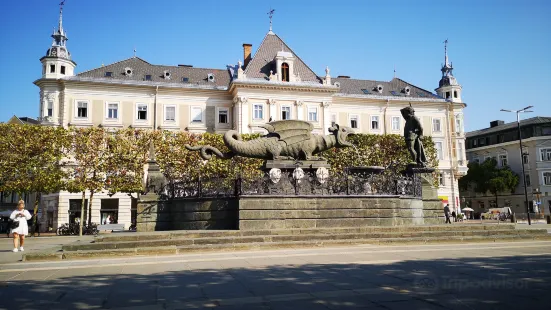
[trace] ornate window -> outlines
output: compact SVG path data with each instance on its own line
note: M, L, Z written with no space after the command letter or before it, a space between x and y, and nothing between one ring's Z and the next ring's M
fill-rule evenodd
M541 149L541 160L544 161L551 161L551 148L543 148L545 149Z
M254 111L253 117L255 120L259 120L263 119L263 105L261 104L255 104L253 107L253 113Z
M441 122L440 118L433 118L432 123L433 121L433 132L439 132L443 131L441 129Z
M350 127L354 129L357 129L358 127L358 115L350 115Z
M287 106L283 106L281 109L281 120L287 120L291 119L291 107Z
M201 107L192 107L191 110L192 118L192 122L197 123L201 123L203 120L203 112Z
M48 100L47 103L47 113L46 115L50 117L54 116L53 115L53 102L52 100Z
M282 81L287 82L289 82L289 65L286 63L284 63L281 65Z
M168 106L165 106L165 121L175 122L176 109L176 106L172 105Z
M218 112L218 123L223 124L228 124L229 122L229 113L228 109L224 109L220 108Z
M437 152L437 158L440 160L444 159L443 156L443 149L442 142L434 142L434 145Z
M400 129L400 117L392 117L392 130L395 131L399 131Z
M499 160L500 166L505 167L503 166L507 166L508 162L507 154L500 154L499 156Z
M376 130L380 129L379 128L379 116L372 116L371 119L371 129Z
M106 114L107 119L118 119L118 110L119 106L118 103L108 103L107 106L107 116Z
M140 120L147 120L147 105L145 104L137 104L137 119Z
M319 121L318 120L318 116L317 109L316 107L308 107L308 121L315 122Z
M551 185L551 172L543 172L544 185Z
M78 101L77 104L77 117L80 118L87 118L88 116L87 110L88 106L88 102L84 101Z

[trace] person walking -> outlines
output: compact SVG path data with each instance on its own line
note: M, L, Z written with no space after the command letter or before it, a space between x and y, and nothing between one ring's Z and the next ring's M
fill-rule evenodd
M457 222L457 216L455 211L452 211L452 217L454 218L454 222Z
M447 204L444 208L445 218L446 216L446 222L444 223L448 224L447 223L451 224L450 217L450 211L449 204Z
M11 233L13 234L13 241L14 247L13 252L24 251L23 244L24 246L24 241L25 237L28 233L28 228L27 221L33 217L28 211L24 209L25 203L22 199L18 203L16 210L11 213L10 218L14 223L17 223L17 227L11 229ZM18 242L19 244L19 251L18 248Z

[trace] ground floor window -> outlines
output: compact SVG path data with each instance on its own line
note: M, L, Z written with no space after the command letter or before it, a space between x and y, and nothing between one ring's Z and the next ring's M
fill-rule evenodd
M82 199L70 199L69 202L69 223L77 223L79 220L80 222L82 203ZM84 220L86 223L88 219L87 217L88 205L88 201L86 198L85 202L84 211Z
M110 224L114 224L118 223L118 221L119 199L101 199L100 220L102 225Z

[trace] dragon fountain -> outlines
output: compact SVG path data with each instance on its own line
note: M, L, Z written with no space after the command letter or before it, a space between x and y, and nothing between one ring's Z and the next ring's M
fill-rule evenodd
M311 134L314 127L312 123L298 120L283 120L268 123L258 126L267 130L268 134L262 137L248 141L243 141L237 131L233 130L226 132L223 138L224 143L231 151L223 153L215 147L209 146L197 146L185 145L186 149L193 151L199 151L202 158L206 160L211 159L213 155L223 159L229 159L235 156L239 156L263 159L276 161L280 160L294 160L323 161L323 158L314 155L335 147L348 147L353 145L347 139L348 135L355 133L351 128L336 124L329 128L330 135L321 135Z

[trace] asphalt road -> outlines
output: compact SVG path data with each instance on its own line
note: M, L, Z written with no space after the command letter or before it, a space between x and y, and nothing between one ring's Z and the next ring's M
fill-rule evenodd
M0 309L253 309L441 309L550 309L551 301L548 293L551 288L551 241L532 242L488 243L413 246L365 246L194 254L174 256L144 257L35 263L12 262L4 261L0 266Z

